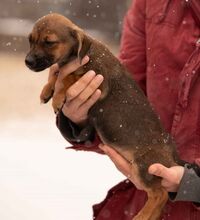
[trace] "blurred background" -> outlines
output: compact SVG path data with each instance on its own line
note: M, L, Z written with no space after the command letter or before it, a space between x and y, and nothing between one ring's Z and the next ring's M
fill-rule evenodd
M57 12L62 14L68 17L94 37L106 43L117 56L119 45L123 17L131 1L114 0L110 1L106 0L29 0L0 0L0 104L1 102L0 112L0 220L64 220L68 219L73 220L87 220L92 219L92 204L100 202L106 195L108 189L123 178L106 156L101 156L94 153L78 152L71 150L65 150L65 147L70 145L63 138L55 126L55 116L51 107L51 103L44 105L40 105L39 97L41 90L47 79L48 70L41 73L36 73L32 72L25 67L24 62L25 55L29 48L27 38L28 33L30 32L35 21L40 17L48 13ZM106 217L110 214L106 212Z

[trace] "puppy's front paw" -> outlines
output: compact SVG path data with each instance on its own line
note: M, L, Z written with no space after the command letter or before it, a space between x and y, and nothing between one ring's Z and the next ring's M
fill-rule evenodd
M44 104L46 103L52 98L54 91L52 88L53 87L49 84L46 84L43 89L40 96L41 103L45 103Z
M53 98L52 105L55 113L57 114L62 107L65 101L65 95L55 95L57 96L53 96Z

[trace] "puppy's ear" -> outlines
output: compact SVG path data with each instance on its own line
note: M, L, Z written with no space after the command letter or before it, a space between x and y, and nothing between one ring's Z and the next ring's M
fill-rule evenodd
M83 58L87 53L91 45L91 41L90 40L84 33L84 32L77 30L72 30L71 33L76 42L75 50L77 55L77 57L80 61L80 63Z
M74 37L76 38L78 46L77 44L77 56L80 62L81 62L81 59L80 54L83 44L83 40L84 38L83 33L79 32L80 31L75 31L74 34L75 36Z
M71 47L67 54L64 55L58 62L59 67L61 67L67 63L77 58L79 59L81 65L81 62L83 58L88 52L90 48L92 42L90 38L86 34L85 36L84 32L78 29L71 29L70 32L70 34L73 39L72 49Z

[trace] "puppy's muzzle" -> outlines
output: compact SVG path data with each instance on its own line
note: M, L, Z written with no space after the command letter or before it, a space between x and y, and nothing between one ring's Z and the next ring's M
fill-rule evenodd
M52 65L52 63L51 59L48 59L44 56L40 56L32 54L28 54L26 57L25 62L26 66L32 70L36 72L42 71L43 70L47 68Z
M29 55L28 55L25 60L26 66L30 68L34 68L36 65L36 60L33 56Z

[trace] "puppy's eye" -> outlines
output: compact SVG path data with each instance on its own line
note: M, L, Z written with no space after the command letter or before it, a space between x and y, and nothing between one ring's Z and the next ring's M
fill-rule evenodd
M51 41L45 40L44 42L44 46L49 47L55 46L54 45L58 42L54 41Z

